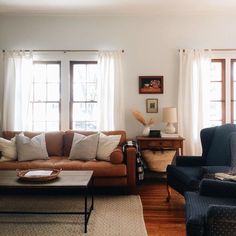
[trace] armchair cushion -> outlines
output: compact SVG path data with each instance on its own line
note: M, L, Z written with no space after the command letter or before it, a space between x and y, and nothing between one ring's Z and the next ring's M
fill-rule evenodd
M179 181L185 185L193 187L199 185L199 179L201 178L202 174L202 169L199 167L185 167L180 166L168 165L167 167L167 171L168 175L170 175L177 181Z
M235 198L236 198L236 182L226 181L217 180L211 179L203 179L200 184L200 195L216 197Z
M186 192L185 195L186 207L185 205L186 211L186 227L187 235L190 236L199 236L203 235L204 231L204 228L206 224L206 218L208 210L208 207L213 204L214 205L236 205L236 199L234 198L222 198L214 197L202 196L195 192Z
M218 235L231 236L235 234L236 230L236 206L230 206L214 205L210 205L207 214L207 235Z

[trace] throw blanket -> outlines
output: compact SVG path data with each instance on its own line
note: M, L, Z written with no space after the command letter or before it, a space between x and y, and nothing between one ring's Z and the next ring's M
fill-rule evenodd
M126 142L123 146L123 152L126 153L126 149L129 147L135 147L136 151L136 170L137 182L139 182L143 180L144 178L144 164L142 159L141 152L139 150L138 144L134 141L130 141Z

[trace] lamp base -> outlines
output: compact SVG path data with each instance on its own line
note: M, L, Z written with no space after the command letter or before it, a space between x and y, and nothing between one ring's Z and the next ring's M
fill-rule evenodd
M165 133L169 134L173 134L177 131L176 130L173 124L171 123L167 123L166 127L165 128Z

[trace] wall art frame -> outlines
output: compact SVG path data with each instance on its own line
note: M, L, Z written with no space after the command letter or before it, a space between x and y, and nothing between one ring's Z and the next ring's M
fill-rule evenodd
M142 94L163 94L164 90L163 80L163 76L139 76L139 93Z
M150 99L152 98L148 99L150 98L146 99L146 112L149 113L157 113L158 111L158 99Z

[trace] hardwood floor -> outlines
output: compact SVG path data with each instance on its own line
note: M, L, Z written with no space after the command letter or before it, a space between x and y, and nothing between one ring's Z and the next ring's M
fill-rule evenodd
M144 182L138 186L138 192L140 195L143 205L144 214L144 218L147 230L149 236L173 236L171 235L180 236L186 236L185 229L185 221L184 202L184 198L179 194L172 189L172 197L169 203L166 200L167 193L166 189L166 185L165 181L156 179L157 180L148 180Z

